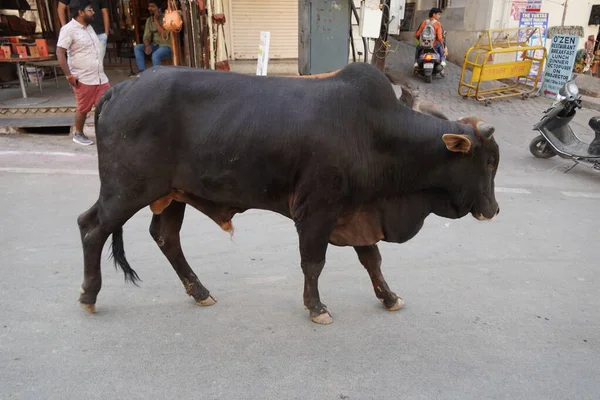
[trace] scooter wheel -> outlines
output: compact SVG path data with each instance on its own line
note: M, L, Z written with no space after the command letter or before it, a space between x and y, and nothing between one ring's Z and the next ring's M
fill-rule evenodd
M428 75L424 77L426 83L432 83L432 75Z
M556 154L550 145L545 138L541 135L539 135L530 142L529 149L532 155L538 158L547 159L554 157Z

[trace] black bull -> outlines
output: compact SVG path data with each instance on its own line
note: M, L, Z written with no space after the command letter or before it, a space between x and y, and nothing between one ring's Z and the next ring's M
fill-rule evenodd
M372 281L375 293L389 311L401 308L404 300L389 289L380 269L381 256L376 243L380 241L403 243L417 234L429 214L458 219L470 213L479 220L491 219L500 211L494 195L494 180L499 160L499 149L492 135L494 129L477 118L449 121L420 113L400 104L386 75L368 64L355 63L324 79L301 79L249 76L232 73L183 68L154 68L107 91L96 107L96 123L100 189L98 201L78 218L84 254L84 276L79 303L92 313L101 287L101 250L111 233L114 262L123 269L126 279L135 283L138 277L125 258L122 226L139 210L149 205L153 212L150 233L182 281L186 291L200 305L212 305L216 301L191 269L180 248L180 232L186 203L205 214L225 230L232 232L232 216L250 209L270 210L292 219L297 230L304 282L304 303L314 323L331 323L331 315L319 298L318 283L329 243L339 246L353 246Z

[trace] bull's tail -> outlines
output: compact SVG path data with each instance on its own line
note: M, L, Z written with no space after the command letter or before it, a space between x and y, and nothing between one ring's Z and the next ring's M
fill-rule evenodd
M135 271L132 269L125 256L125 253L123 239L123 230L121 226L116 231L112 233L112 242L111 246L112 250L112 257L114 261L115 268L119 267L123 270L126 283L128 281L132 283L137 286L137 282L141 280Z

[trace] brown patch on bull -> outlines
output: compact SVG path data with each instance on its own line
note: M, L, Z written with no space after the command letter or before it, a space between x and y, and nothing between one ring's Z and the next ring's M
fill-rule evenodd
M475 128L477 128L477 124L480 122L483 122L483 119L479 117L475 116L471 117L464 117L458 120L458 122L465 124L469 124L473 126Z
M420 113L433 116L443 120L450 120L433 102L427 101L416 100L412 108L416 111L420 112Z
M295 194L290 194L288 198L288 208L290 216L290 218L294 219L293 218L293 208L296 198Z
M375 244L384 238L383 230L380 223L381 219L380 213L376 209L370 208L362 208L339 218L337 224L331 234L329 239L332 244L339 246L365 246Z
M222 228L221 229L229 233L232 237L234 233L234 228L231 220L230 220L220 224L218 225Z
M191 297L192 295L193 297L193 283L186 278L184 280L184 287L187 295Z
M215 203L179 189L173 189L169 194L151 203L150 208L154 214L160 214L168 207L173 200L187 204L195 208L210 218L225 231L229 233L233 237L234 229L232 219L236 213L246 211L237 209L228 206Z
M152 213L157 215L162 213L170 204L173 199L172 195L170 194L168 195L163 197L151 203L150 204L150 208L152 212Z
M472 144L470 140L467 136L458 134L442 134L442 139L446 145L447 149L453 152L458 152L467 153L470 151Z
M330 77L335 75L341 70L339 69L334 71L326 73L317 74L313 75L299 75L289 76L292 78L313 79L322 79Z

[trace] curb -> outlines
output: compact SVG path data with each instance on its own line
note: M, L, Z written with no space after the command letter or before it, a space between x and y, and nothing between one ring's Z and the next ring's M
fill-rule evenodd
M593 99L587 96L582 96L582 107L600 112L600 99L598 99L590 100Z

